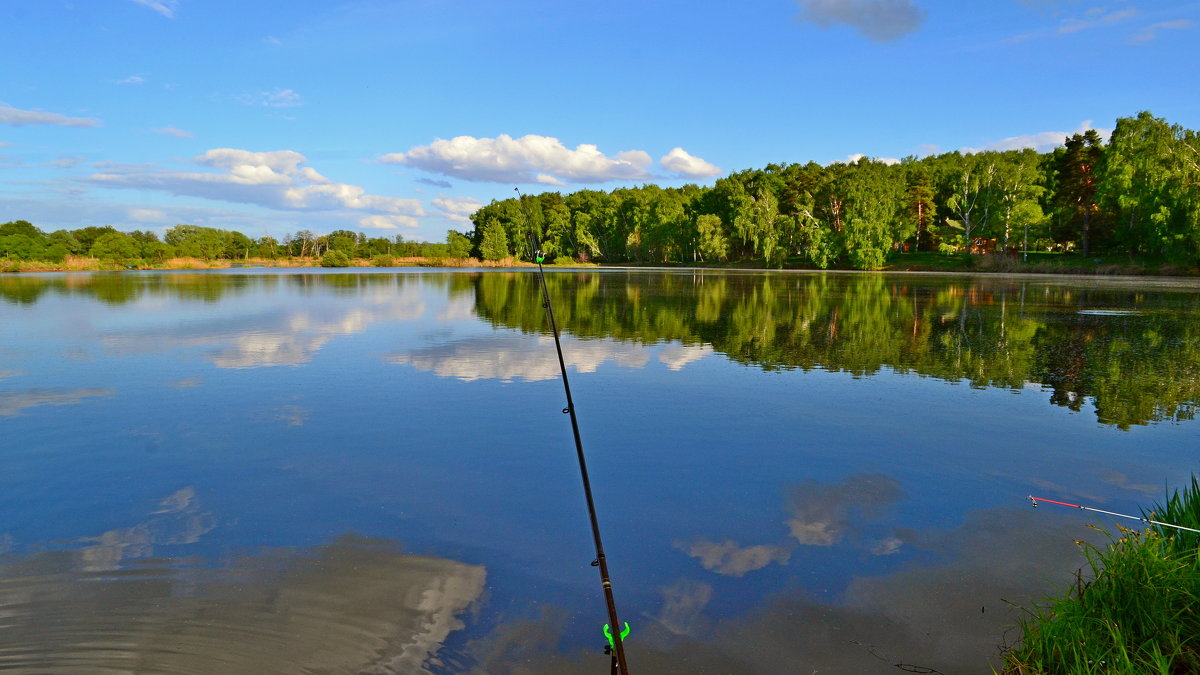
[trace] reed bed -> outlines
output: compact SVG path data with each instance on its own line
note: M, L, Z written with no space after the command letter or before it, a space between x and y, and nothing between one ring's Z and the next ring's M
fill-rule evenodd
M1080 573L1071 587L1060 596L1033 608L1019 623L1024 637L1005 655L1005 675L1033 675L1142 674L1183 675L1200 673L1200 535L1152 525L1141 532L1122 527L1103 549L1077 540L1086 557L1090 574ZM1156 504L1144 517L1200 530L1200 485L1194 476L1190 486L1169 496L1164 505Z

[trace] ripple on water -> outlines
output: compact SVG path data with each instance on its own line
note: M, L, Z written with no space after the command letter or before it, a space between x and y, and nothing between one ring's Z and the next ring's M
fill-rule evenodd
M485 568L445 559L401 553L365 540L344 538L311 552L270 552L240 559L221 569L180 569L176 560L150 559L119 571L86 572L79 569L77 551L56 551L0 558L0 670L8 672L144 672L171 673L425 672L424 665L450 633L464 626L457 616L482 594Z

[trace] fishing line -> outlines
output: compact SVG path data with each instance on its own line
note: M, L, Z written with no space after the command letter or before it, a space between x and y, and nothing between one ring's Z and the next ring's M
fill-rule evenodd
M538 276L542 292L543 306L547 311L558 358L567 405L563 410L570 418L595 547L596 557L591 565L598 567L607 607L609 623L605 624L602 631L608 643L604 652L612 656L612 673L628 674L623 642L630 632L628 623L623 624L619 621L608 568L604 551L574 404L570 388L558 330L542 265L544 255L532 230L532 225L526 212L527 229L532 256L538 267ZM522 202L522 210L525 210L524 198L518 188L514 188Z
M1138 516L1129 515L1065 502L1042 498L1034 497L1031 494L1028 498L1035 509L1038 505L1038 502L1045 502L1086 510L1129 519L1138 520L1142 522L1196 533L1200 533L1200 529L1196 529L1150 519Z

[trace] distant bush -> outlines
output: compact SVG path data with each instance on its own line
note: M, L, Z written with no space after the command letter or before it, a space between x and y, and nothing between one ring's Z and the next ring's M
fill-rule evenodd
M385 254L380 254L372 257L372 264L377 267L391 267L395 266L395 260L393 256Z
M971 257L974 268L982 271L1010 273L1020 271L1023 267L1022 263L1015 257L999 253L989 253Z
M1110 263L1106 264L1097 265L1094 272L1099 275L1143 275L1147 272L1143 267L1133 264Z
M480 251L484 260L493 261L501 260L509 256L508 241L504 228L498 221L493 220L484 228L482 241L480 245Z
M58 263L62 263L70 252L61 244L56 243L47 247L43 256L43 259L50 262Z
M554 259L553 264L556 265L575 265L576 261L572 258L568 256L559 256Z
M123 260L129 260L137 258L139 254L139 247L137 241L130 236L119 232L112 232L101 235L91 247L91 256L108 262Z
M322 255L321 264L322 267L350 267L350 258L344 253L337 250L329 250Z

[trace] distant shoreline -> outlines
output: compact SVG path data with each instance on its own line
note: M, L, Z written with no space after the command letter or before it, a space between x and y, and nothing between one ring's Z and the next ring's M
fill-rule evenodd
M685 271L808 272L861 273L865 272L943 274L1017 274L1021 275L1146 278L1200 278L1200 269L1187 269L1169 265L1148 269L1135 264L1106 263L1102 260L1084 261L1076 258L1062 263L1039 262L1022 263L1006 256L938 257L924 256L919 261L906 258L895 260L876 270L859 270L848 268L821 269L810 266L796 265L774 268L752 263L694 264L600 264L596 263L546 264L550 269L607 269ZM203 271L215 269L294 268L323 268L321 258L249 258L240 260L175 257L154 264L141 261L122 263L69 255L62 263L43 261L0 261L0 273L34 273L92 271ZM532 267L533 263L521 261L511 257L500 261L483 261L473 258L440 258L415 256L391 258L391 265L377 265L372 259L351 259L346 266L329 269L376 267L387 268L511 268Z

